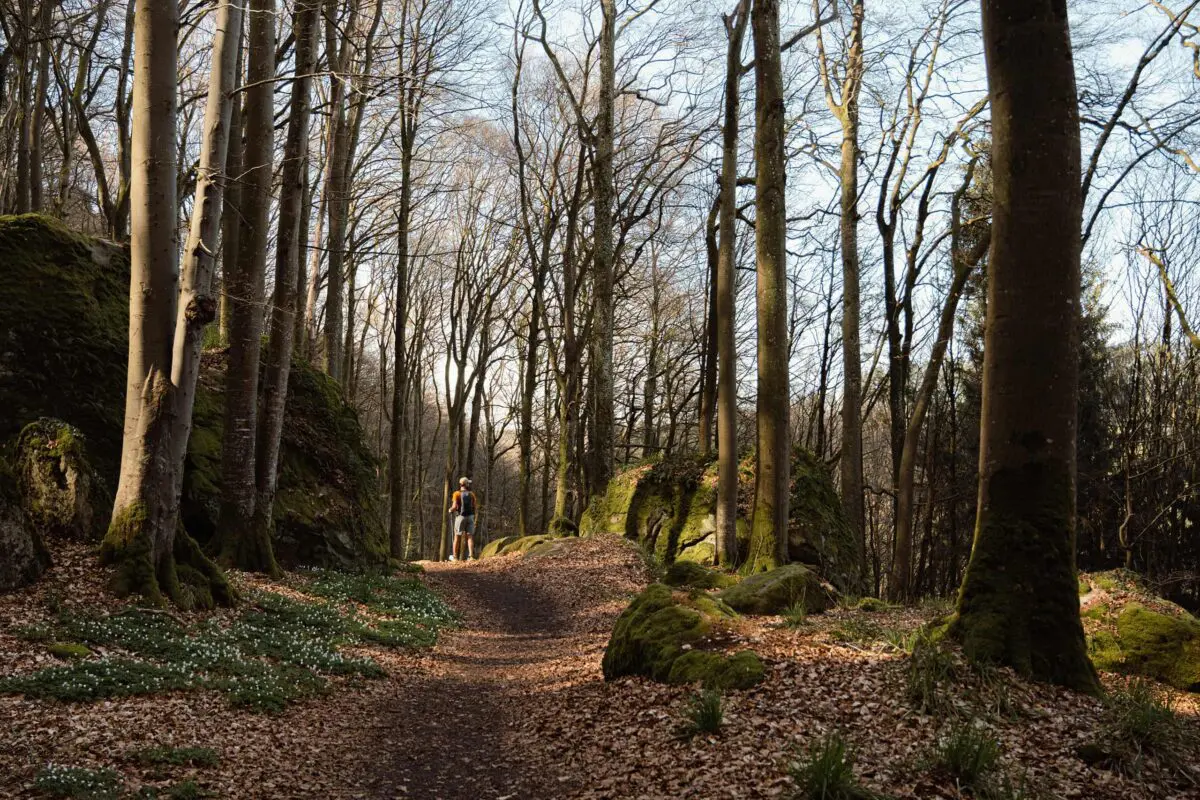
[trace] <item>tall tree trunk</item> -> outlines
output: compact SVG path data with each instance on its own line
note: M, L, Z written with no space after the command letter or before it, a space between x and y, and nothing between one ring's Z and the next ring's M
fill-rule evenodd
M613 366L614 329L613 300L615 279L613 237L615 56L616 17L617 13L615 0L600 0L603 18L600 39L600 70L593 181L594 215L593 285L594 299L593 320L595 345L592 349L594 363L591 413L595 438L590 443L591 455L588 489L591 496L602 495L606 490L614 470L614 389Z
M857 538L860 550L865 554L865 520L864 515L861 404L860 293L860 268L857 231L858 219L859 98L863 69L863 1L856 0L851 7L852 17L844 79L841 86L840 100L834 100L821 37L818 33L823 79L829 104L842 126L841 159L839 171L840 193L840 243L842 267L843 305L842 324L843 358L842 445L840 464L842 498L847 518Z
M268 534L254 525L256 494L256 450L258 434L257 407L265 283L266 253L268 248L272 176L275 55L274 0L252 0L248 6L248 60L245 110L244 189L242 194L240 247L235 271L226 276L226 289L232 304L229 354L225 386L225 406L222 457L222 495L220 515L221 561L246 570L278 573Z
M136 113L132 136L131 210L132 218L129 347L124 435L119 481L111 523L101 548L102 560L115 565L114 588L120 594L139 594L158 604L166 597L184 607L214 601L231 603L234 595L215 566L203 557L194 541L183 532L177 534L179 494L191 411L190 391L181 391L171 378L190 366L183 357L173 363L176 348L188 350L201 335L199 330L212 314L212 305L196 295L181 307L179 301L175 149L176 127L178 6L173 0L141 0L135 18L137 50L132 103ZM190 262L183 286L202 289L203 265ZM176 563L188 564L192 578L182 587ZM176 336L176 329L186 330L186 335Z
M326 373L340 382L342 365L345 245L348 202L348 173L347 154L349 147L349 130L345 110L346 98L343 86L345 66L345 45L339 48L337 36L336 0L329 0L327 7L335 13L326 17L326 53L331 73L330 116L326 149L327 155L327 172L324 202L328 213L326 306L323 336Z
M30 116L30 209L39 212L44 211L43 140L43 122L49 83L49 74L52 14L55 4L47 0L41 0L38 28L39 37L37 79L28 111Z
M236 274L239 254L242 189L243 135L244 127L242 121L242 92L235 92L231 101L228 148L226 162L226 180L223 195L223 208L221 224L221 290L219 298L218 340L223 346L229 342L230 326L233 308L229 293L228 276ZM237 49L233 88L240 88L244 71L244 49L240 45ZM242 38L243 18L239 23L238 40Z
M33 47L33 0L18 0L18 19L20 43L17 82L18 86L17 111L19 119L16 166L16 194L13 210L18 214L31 212L31 161L32 119L31 108L33 89L32 51Z
M403 465L404 431L407 421L406 396L408 389L407 343L406 338L408 311L409 226L411 214L411 156L402 153L400 207L398 214L396 298L393 339L395 365L394 369L392 407L392 423L389 454L390 478L390 538L392 555L396 558L403 558L405 530L407 520L408 500L406 489L409 481ZM418 417L414 424L418 426L422 423Z
M1078 108L1066 0L983 0L983 25L992 111L993 215L988 287L981 423L978 514L974 543L951 629L970 659L1007 665L1024 674L1083 691L1099 692L1097 677L1087 654L1080 617L1075 565L1075 503L1081 228L1081 176Z
M708 294L706 308L706 323L702 349L702 366L701 385L698 415L698 441L700 453L709 457L713 448L713 432L716 410L717 376L717 331L719 323L717 313L718 271L719 263L718 222L720 206L720 189L714 199L705 226L706 261L708 269Z
M311 85L316 66L317 0L302 0L296 4L293 20L296 77L293 82L287 136L284 146L276 250L274 289L258 436L255 477L257 494L254 512L254 540L267 550L262 562L267 570L274 566L272 542L273 513L289 377L295 340L302 236L302 208L304 203L311 109Z
M749 0L740 0L732 15L725 19L727 35L727 54L719 219L720 236L716 285L716 299L718 379L717 401L718 476L715 538L718 564L732 567L738 560L736 532L738 481L735 314L736 204L737 165L740 110L740 81L743 71L741 56L745 31L749 16Z
M790 473L788 417L790 409L787 320L786 237L784 103L779 31L779 0L754 0L751 16L756 63L756 118L755 141L756 179L756 227L758 336L757 465L748 570L757 571L772 568L787 561L787 544Z

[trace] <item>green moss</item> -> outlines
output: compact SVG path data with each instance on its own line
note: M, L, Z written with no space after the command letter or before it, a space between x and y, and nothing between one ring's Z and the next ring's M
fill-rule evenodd
M1152 611L1139 604L1131 603L1120 614L1117 624L1123 669L1162 680L1178 688L1190 691L1200 691L1200 622L1189 615L1173 616Z
M814 565L821 576L840 591L858 594L864 589L861 565L860 542L846 518L841 500L834 485L828 466L814 454L801 448L795 448L792 453L789 507L788 552L790 560Z
M1020 674L1096 694L1100 687L1087 653L1079 612L1078 583L1074 568L1072 469L1067 463L1047 460L993 473L986 488L987 503L981 510L970 561L959 597L957 613L950 631L971 661L1011 666Z
M521 537L513 536L509 536L496 539L485 545L480 552L480 558L488 558L500 555L505 547L517 541Z
M1108 671L1119 671L1123 664L1123 655L1119 644L1115 636L1107 630L1101 630L1088 639L1088 654L1097 669Z
M0 217L0 264L4 264L4 279L0 284L0 370L6 379L0 382L0 442L16 435L26 424L44 416L62 419L81 429L93 447L91 453L102 476L116 476L123 428L128 319L128 255L117 246L75 234L55 220L37 215Z
M770 571L747 576L739 583L723 591L720 598L737 612L762 615L781 614L799 603L804 605L807 613L819 613L828 609L834 602L833 594L811 569L801 564L790 564Z
M687 587L699 589L725 588L735 583L737 579L732 576L713 569L709 569L699 564L683 560L677 560L665 570L662 581L666 585L676 587Z
M143 504L133 503L120 510L112 519L100 551L102 562L116 567L109 587L119 596L140 595L153 604L160 605L165 601L152 559L153 548L147 527L147 509Z
M754 669L757 658L740 654L732 658L702 649L703 641L719 626L734 615L722 602L703 594L677 595L663 584L652 584L630 604L618 619L604 656L602 667L606 680L627 675L639 675L667 683L690 683L699 681L709 686L724 688L744 688L762 679L761 663Z
M92 651L85 645L77 643L56 643L48 644L47 650L50 654L58 658L65 660L75 660L85 658L91 655Z

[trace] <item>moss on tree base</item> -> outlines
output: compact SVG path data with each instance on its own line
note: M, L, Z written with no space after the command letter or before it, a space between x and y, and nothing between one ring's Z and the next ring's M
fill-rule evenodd
M116 568L109 588L121 597L138 595L155 605L165 605L168 601L185 610L233 605L237 599L236 593L219 568L203 554L196 542L181 529L176 531L170 552L155 558L152 538L153 534L144 504L136 503L124 508L114 516L101 548L101 561Z
M985 492L972 554L949 632L972 661L1010 666L1020 674L1091 694L1099 693L1098 679L1088 656L1079 612L1078 583L1074 567L1071 474L1066 462L1042 461L993 472Z

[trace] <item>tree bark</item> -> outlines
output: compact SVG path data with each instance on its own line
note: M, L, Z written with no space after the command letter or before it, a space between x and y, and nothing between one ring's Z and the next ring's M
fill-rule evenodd
M141 0L135 18L137 50L132 106L137 110L131 141L132 170L130 183L132 224L129 347L124 434L120 472L112 519L101 549L102 560L115 566L114 589L121 594L139 594L157 604L167 598L182 606L232 602L234 595L217 568L204 558L186 532L177 532L179 491L184 461L177 455L185 449L191 409L190 397L172 382L174 349L189 340L175 335L176 327L203 327L203 304L190 302L180 308L177 240L176 151L177 46L178 8L174 0ZM184 284L192 287L204 273L189 268ZM190 566L189 580L182 585L176 564Z
M756 62L756 117L755 140L756 180L756 226L758 335L757 462L754 505L748 566L749 571L770 569L786 562L790 480L789 433L790 390L788 356L790 351L787 324L786 233L784 101L779 31L779 0L754 0L751 16Z
M613 188L616 8L615 0L600 0L603 18L600 39L600 78L594 159L593 195L594 199L593 302L594 345L592 353L594 359L592 405L594 441L590 442L590 460L589 492L592 497L604 494L613 475L615 443L613 357L614 334L613 297L615 279L613 237Z
M987 304L976 534L951 630L970 659L1011 666L1020 673L1087 692L1099 692L1098 680L1087 654L1080 617L1075 564L1075 490L1082 205L1079 118L1066 0L983 0L983 30L992 113L994 201Z
M717 397L718 476L715 537L718 564L727 567L734 565L738 559L736 534L738 485L735 286L736 278L736 193L740 106L740 81L743 71L741 56L745 31L749 16L749 0L740 0L732 15L725 20L727 35L727 54L719 219L720 235L716 287L716 300L718 380Z
M244 114L246 134L243 169L246 177L242 196L240 245L235 271L226 276L226 291L232 304L228 365L225 384L225 406L222 457L222 494L220 516L220 560L246 570L278 573L269 535L254 525L256 498L256 452L258 433L257 406L264 312L265 273L269 231L272 176L275 57L274 0L251 0L248 6L248 45L247 88Z
M272 305L255 468L256 491L253 538L270 553L262 560L268 570L273 564L273 507L277 486L282 435L290 369L295 341L302 236L302 206L304 201L311 111L311 85L316 66L316 42L318 10L315 0L302 0L296 4L293 19L295 46L295 78L293 82L287 134L283 155L275 267L274 294Z

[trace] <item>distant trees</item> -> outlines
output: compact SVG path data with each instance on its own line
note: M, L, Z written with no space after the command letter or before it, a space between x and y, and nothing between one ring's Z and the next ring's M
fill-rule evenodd
M996 116L964 63L980 63L980 20L972 3L908 0L879 9L890 36L871 36L865 3L650 3L527 1L500 27L476 0L300 0L264 29L263 0L248 15L219 2L179 8L174 60L173 191L156 194L154 236L187 225L170 327L145 317L146 329L172 330L168 375L182 409L199 356L228 366L225 561L265 570L291 359L320 364L368 430L394 558L440 551L445 480L473 469L484 509L478 536L573 531L615 471L640 460L716 453L718 478L714 546L722 564L760 568L784 559L788 463L796 447L808 447L835 473L846 513L860 537L870 590L900 600L953 592L961 582L975 521L992 210L990 150ZM1197 516L1189 392L1200 360L1188 344L1197 291L1193 222L1200 100L1194 73L1195 1L1120 8L1121 31L1137 41L1126 64L1105 48L1116 6L1071 20L1080 64L1082 263L1098 265L1087 281L1079 436L1079 559L1088 566L1130 564L1184 597L1200 595L1190 575L1200 556L1189 526ZM114 0L0 0L0 209L39 209L85 231L131 242L141 270L154 269L132 212L135 43L138 5ZM758 461L753 551L738 548L736 519L753 505L737 474L751 449ZM742 52L775 13L786 25L764 55ZM222 323L217 335L197 323L215 297ZM171 434L172 464L185 457L187 436Z

